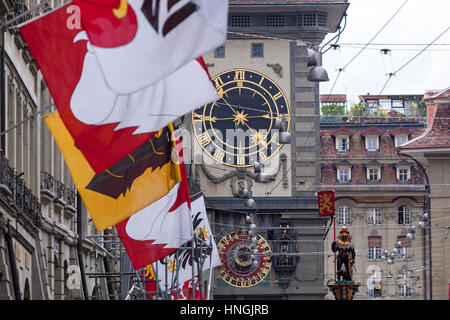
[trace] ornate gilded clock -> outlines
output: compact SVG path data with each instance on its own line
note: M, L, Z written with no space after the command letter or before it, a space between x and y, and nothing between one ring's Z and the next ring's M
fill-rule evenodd
M261 235L256 235L257 241L256 247L257 251L258 263L255 267L251 259L252 252L250 239L248 235L248 231L234 231L225 236L218 242L217 246L222 266L218 273L221 279L230 285L243 288L254 286L260 283L266 278L270 271L272 264L270 256L272 252L270 245Z
M288 103L284 93L276 83L268 77L261 73L246 69L233 69L220 73L212 79L221 98L214 102L192 111L192 117L194 133L201 147L215 160L223 164L236 167L250 167L257 161L263 162L271 158L283 146L278 141L278 131L275 127L275 119L284 117L288 122L288 130L290 114Z

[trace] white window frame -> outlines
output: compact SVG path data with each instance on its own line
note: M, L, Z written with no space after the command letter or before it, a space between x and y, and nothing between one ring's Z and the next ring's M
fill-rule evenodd
M351 222L350 217L350 208L347 206L340 206L337 211L338 223L340 225L350 225Z
M337 172L337 181L340 182L344 182L344 183L352 181L351 180L351 168L347 166L343 167L338 167ZM347 179L346 181L342 181L341 178L341 172L344 172L342 171L347 171Z
M381 171L379 167L367 167L367 180L370 181L379 181L381 178ZM376 173L377 179L371 179L372 172L371 172L373 169Z
M392 107L392 99L388 99L390 98L386 99L380 99L378 100L378 104L382 110L387 111L391 111Z
M397 180L401 182L405 182L410 181L410 176L411 172L410 167L404 166L400 166L396 168L396 172ZM400 180L401 175L401 171L404 171L402 170L406 170L406 174L407 180L401 179ZM402 175L403 177L403 172Z
M398 147L408 142L408 135L406 134L400 134L395 136L395 147ZM398 141L399 138L403 138L405 141L404 143L400 144Z
M382 224L382 216L381 209L379 208L369 208L367 211L367 223L370 225L378 225Z
M349 137L347 136L337 136L336 139L336 151L339 152L348 152L349 150ZM345 147L347 148L341 149L340 146L340 141L343 140L345 141Z
M411 260L412 256L412 247L410 246L408 247L404 247L400 248L400 253L398 257L398 260L407 261Z
M408 206L406 205L402 205L397 208L397 213L399 214L400 207L403 207L402 214L403 217L402 218L403 222L400 224L404 225L409 225L411 221L411 208ZM397 222L398 222L398 216L397 218ZM406 207L406 211L405 209ZM398 223L399 224L401 223Z
M373 247L369 246L368 249L368 260L372 260L370 261L377 260L381 260L382 254L382 247Z
M374 135L370 135L365 137L366 151L369 151L374 152L379 150L379 137ZM369 149L370 144L369 141L373 140L371 139L375 139L375 150Z

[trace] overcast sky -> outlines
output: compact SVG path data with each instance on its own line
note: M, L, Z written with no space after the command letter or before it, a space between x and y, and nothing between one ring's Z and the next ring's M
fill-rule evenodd
M340 50L330 50L323 55L323 65L328 72L330 81L320 83L320 94L346 94L350 105L359 102L358 95L369 94L378 95L389 78L386 74L380 49L391 49L391 54L387 61L391 60L393 68L387 72L395 72L403 66L443 32L450 27L450 0L409 0L389 23L358 56L350 63L353 58L377 33L407 0L349 0L350 5L347 11L347 25L338 42ZM424 94L425 90L432 89L444 89L450 86L450 29L435 42L436 45L431 46L392 77L381 94ZM322 44L323 45L336 34L329 34ZM340 73L337 70L346 66L345 70ZM333 86L339 73L334 89Z

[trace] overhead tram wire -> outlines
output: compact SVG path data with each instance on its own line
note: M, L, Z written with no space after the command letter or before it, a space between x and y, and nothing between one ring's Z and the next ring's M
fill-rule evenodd
M409 0L405 0L404 2L388 20L376 33L363 47L357 54L353 56L350 60L344 67L340 69L332 89L333 89L335 84L336 84L337 79L342 71L343 71L361 54L370 44L385 28L401 10L406 4ZM329 94L333 93L331 89Z
M380 91L379 96L383 92L391 78L399 72L420 55L428 49L431 45L445 34L450 28L450 27L447 27L444 31L435 38L432 42L428 44L419 52L404 64L402 66L392 73L390 73L388 78L384 85Z

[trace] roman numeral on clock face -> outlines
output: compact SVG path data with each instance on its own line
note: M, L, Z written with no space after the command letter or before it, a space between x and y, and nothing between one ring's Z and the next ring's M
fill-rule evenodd
M208 145L208 144L212 142L212 141L207 132L205 132L199 135L198 136L199 141L202 147L204 147Z
M245 71L243 70L236 70L235 73L234 80L245 80Z

